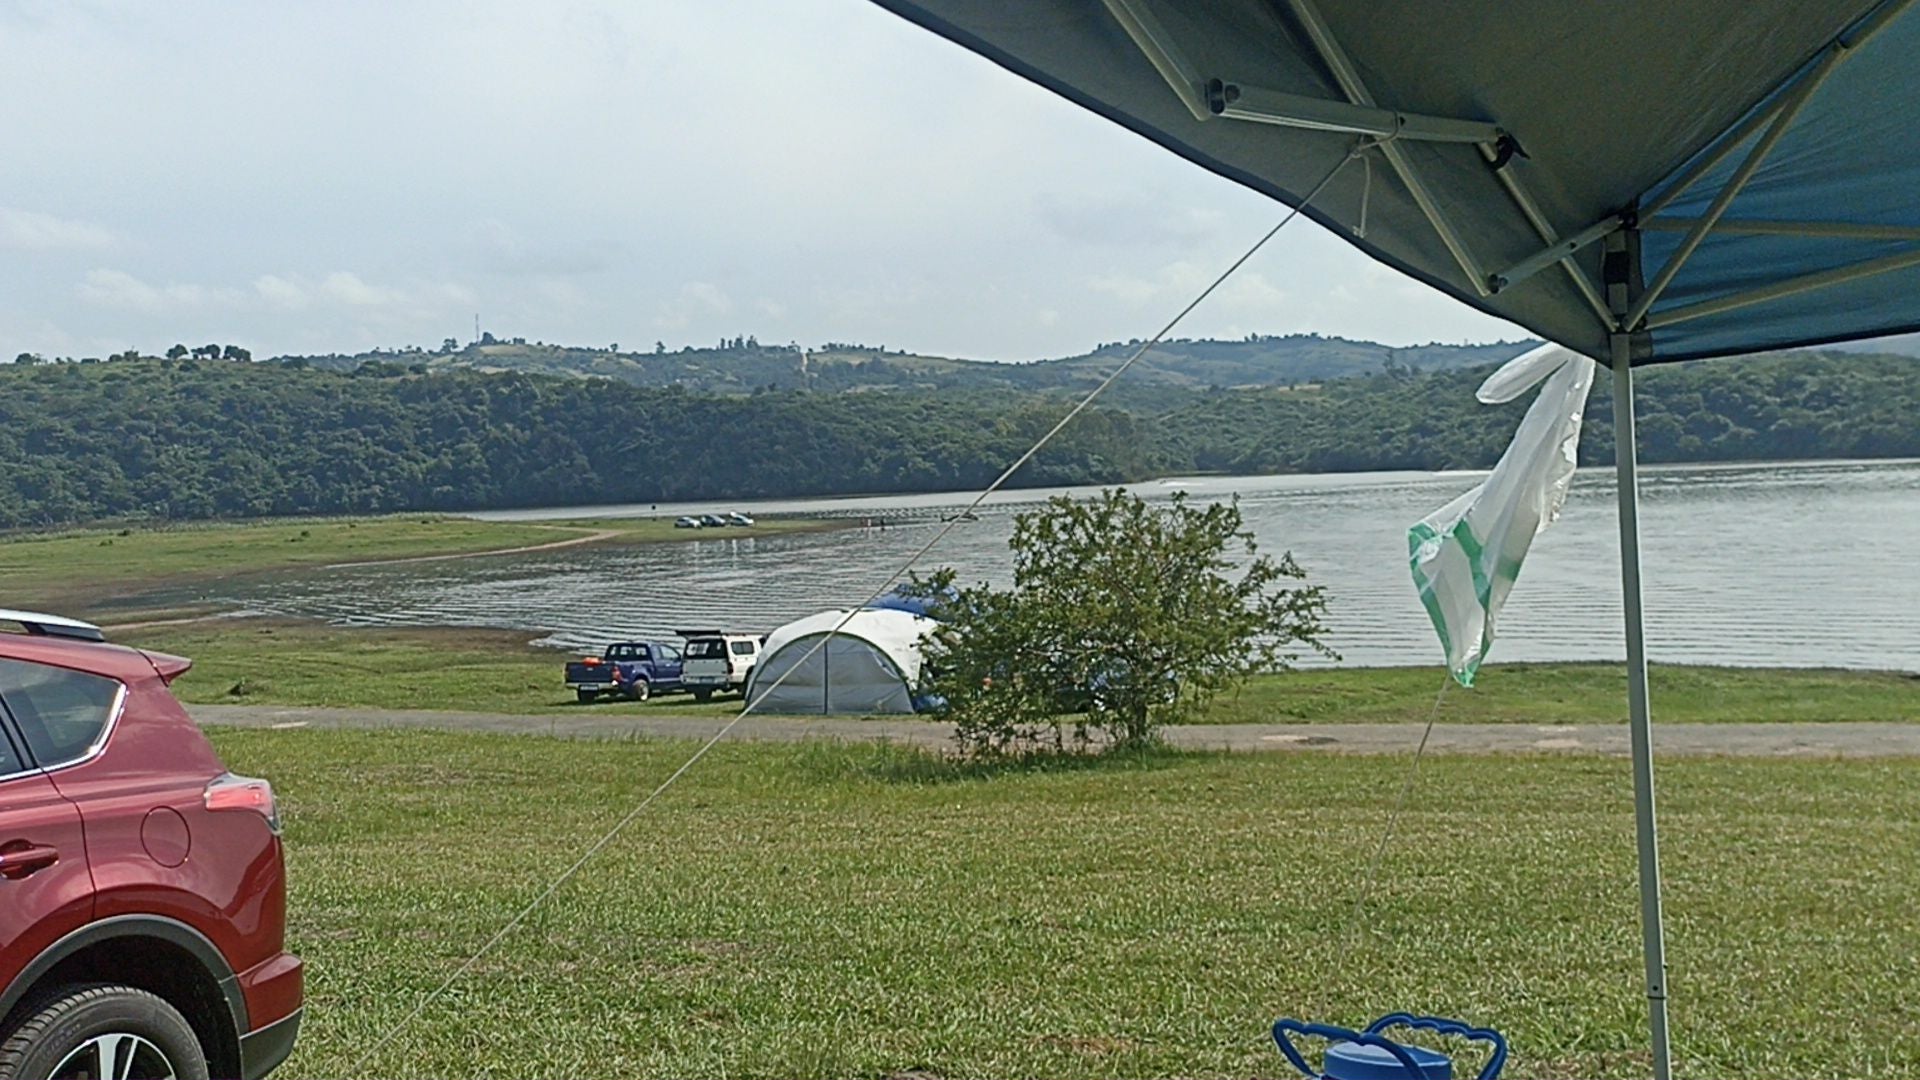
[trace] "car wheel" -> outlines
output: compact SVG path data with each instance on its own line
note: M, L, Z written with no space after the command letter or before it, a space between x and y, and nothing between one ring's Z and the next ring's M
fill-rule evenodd
M637 679L625 687L625 696L631 701L646 701L650 695L650 685L646 679Z
M705 703L712 699L714 692L710 689L696 689L691 692L697 702Z
M119 1080L208 1080L208 1066L197 1036L185 1018L165 1000L149 992L124 986L98 985L72 990L50 1001L8 1033L0 1049L0 1080L86 1080L109 1077Z
M587 690L577 690L577 696L579 703L591 703L596 700L597 695L596 692Z

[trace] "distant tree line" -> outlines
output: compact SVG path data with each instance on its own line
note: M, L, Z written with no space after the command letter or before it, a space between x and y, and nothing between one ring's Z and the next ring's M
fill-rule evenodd
M984 486L1052 424L1059 414L1049 401L791 393L725 397L638 388L613 381L450 370L423 376L399 365L368 362L351 375L292 365L212 364L190 359L142 364L33 366L0 371L0 527L40 526L116 517L167 519L527 506L593 502L937 490ZM1020 483L1048 485L1147 475L1155 469L1150 440L1128 413L1095 409L1022 472Z
M241 362L252 362L251 350L232 344L209 344L193 348L180 344L175 344L165 352L165 359L176 360L189 358ZM20 366L29 366L52 363L73 363L92 364L101 362L99 357L64 357L50 358L34 352L22 352L16 355L14 363ZM137 349L129 349L124 352L111 354L106 358L106 362L127 362L158 359L158 357L145 356Z
M1156 419L1160 451L1166 459L1200 470L1233 473L1320 472L1395 469L1431 470L1490 466L1504 449L1531 397L1498 407L1479 405L1472 395L1488 368L1421 373L1400 369L1374 377L1333 381L1309 391L1270 389L1205 395ZM1899 356L1791 353L1646 368L1635 380L1639 457L1653 463L1920 456L1920 360ZM1611 383L1603 374L1590 395L1579 449L1584 463L1608 463L1613 453Z
M0 367L0 527L35 527L119 517L173 519L972 489L985 485L1057 420L1066 406L1058 395L1005 389L831 393L788 389L721 395L600 379L430 368L423 362L364 361L350 373L307 365L210 362L186 357L117 364L35 364ZM1526 402L1486 408L1471 397L1485 370L1400 370L1313 386L1185 394L1172 410L1095 407L1013 479L1025 486L1123 482L1190 470L1247 473L1484 467L1500 455ZM1920 456L1920 361L1899 357L1794 354L1648 369L1640 381L1640 454L1650 462ZM1581 451L1595 464L1611 456L1609 383L1601 379L1590 402Z

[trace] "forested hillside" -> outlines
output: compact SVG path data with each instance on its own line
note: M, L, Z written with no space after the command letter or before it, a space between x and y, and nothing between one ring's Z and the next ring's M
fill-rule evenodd
M126 515L166 518L498 507L729 496L935 490L985 485L1059 417L1052 402L890 395L883 402L866 395L766 394L755 397L700 396L599 380L458 372L417 375L373 366L357 375L265 364L144 360L112 363L0 367L0 526L39 525ZM1129 414L1094 409L1024 471L1022 483L1044 485L1146 475L1159 467L1149 440Z
M127 359L95 364L0 365L0 527L40 526L116 517L195 518L965 489L985 485L1057 419L1065 406L1057 395L1002 389L831 393L791 391L714 395L607 380L366 364L351 374L295 365L198 360ZM1091 409L1014 480L1023 485L1117 482L1173 473L1459 468L1490 465L1503 448L1525 402L1489 409L1471 398L1486 369L1424 373L1398 367L1392 373L1282 389L1181 391L1184 404L1170 412ZM1904 357L1792 354L1649 369L1640 376L1641 451L1648 462L1920 455L1920 361ZM1591 400L1583 451L1592 462L1611 454L1610 402L1604 377Z
M676 386L702 393L743 394L767 390L847 391L852 390L1089 390L1137 349L1139 341L1108 343L1080 356L1026 363L1002 363L914 354L878 346L832 342L815 348L764 345L747 335L706 347L622 351L617 343L601 348L496 340L490 335L465 347L448 338L439 349L275 358L284 363L350 373L369 361L434 371L454 369L608 378L640 386ZM1180 402L1179 391L1223 387L1287 386L1394 371L1441 371L1502 361L1525 350L1531 341L1470 345L1432 344L1399 348L1314 334L1252 335L1236 340L1176 339L1158 343L1129 372L1126 389L1130 406L1155 409Z
M1160 455L1195 470L1237 473L1469 468L1490 466L1504 448L1531 397L1500 407L1480 406L1472 396L1486 369L1333 381L1311 392L1272 390L1211 394L1155 420ZM1651 463L1781 459L1920 456L1920 361L1910 357L1795 353L1645 368L1635 376L1640 459ZM1603 370L1589 399L1581 444L1582 461L1612 460L1611 379Z

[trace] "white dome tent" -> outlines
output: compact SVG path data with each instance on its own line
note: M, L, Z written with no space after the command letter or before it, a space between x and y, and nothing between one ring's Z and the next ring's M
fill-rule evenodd
M914 690L922 668L920 639L937 624L932 619L899 610L862 609L849 616L845 610L823 612L782 626L769 635L751 677L747 693L748 708L756 712L830 714L915 713ZM844 620L847 624L822 648L815 647Z

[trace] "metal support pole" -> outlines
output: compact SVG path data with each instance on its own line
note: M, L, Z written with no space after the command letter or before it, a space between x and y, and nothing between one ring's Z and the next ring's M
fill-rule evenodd
M1637 510L1637 470L1630 335L1615 333L1610 338L1613 375L1613 406L1622 584L1625 616L1631 743L1635 800L1644 964L1655 1080L1670 1080L1671 1072L1667 1006L1666 969L1654 790Z

